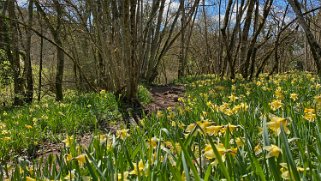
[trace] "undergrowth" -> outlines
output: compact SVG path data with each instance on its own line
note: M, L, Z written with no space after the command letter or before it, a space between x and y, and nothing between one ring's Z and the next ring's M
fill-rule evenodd
M142 126L132 127L128 129L120 128L116 131L105 134L97 133L88 148L78 143L74 136L66 136L63 140L65 147L60 154L50 157L42 163L38 161L21 160L16 164L2 166L2 178L9 177L14 180L34 179L41 180L49 179L56 180L181 180L321 180L321 156L321 123L320 119L321 93L320 79L311 73L292 73L288 74L280 74L269 78L265 75L254 81L246 81L239 77L235 80L222 79L214 75L208 75L201 78L188 78L180 81L188 88L185 98L179 98L180 103L177 107L158 112L141 120Z

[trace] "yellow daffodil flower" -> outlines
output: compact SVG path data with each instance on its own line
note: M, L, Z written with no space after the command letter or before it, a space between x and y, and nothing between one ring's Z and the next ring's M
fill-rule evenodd
M315 110L316 109L309 108L305 108L304 111L304 119L308 120L310 122L314 122L316 117Z
M237 97L233 94L232 94L228 97L230 101L230 102L234 102L239 98Z
M31 129L34 128L30 125L25 125L25 128L27 129Z
M281 169L280 168L281 173L281 177L285 180L296 180L293 178L291 178L291 175L288 169L287 163L280 163ZM303 171L307 170L309 169L305 169L301 167L297 167L297 171L300 172L305 172Z
M5 141L10 141L11 139L11 137L5 136L7 137L3 137L2 140Z
M205 131L208 135L213 136L213 135L216 136L218 135L220 131L223 127L224 126L216 126L212 125L214 126L209 126L205 128Z
M74 158L74 159L78 161L79 165L82 167L86 161L86 154L82 154L78 156Z
M231 134L239 127L237 125L233 125L229 123L230 124L225 125L221 130L221 133L224 133L228 130Z
M31 177L27 176L26 179L26 181L35 181L37 180Z
M64 157L65 162L68 162L72 160L72 155L70 154L65 154Z
M206 129L209 125L213 124L213 123L206 120L202 121L199 121L195 123L193 123L187 126L187 129L186 127L185 132L189 133L193 131L197 125L204 131L206 131Z
M204 150L204 156L209 160L216 158L215 154L210 144L206 144ZM226 149L223 144L219 144L215 145L215 146L218 152L222 157L223 153L224 155L226 151Z
M290 132L291 131L287 128L288 122L288 120L284 118L276 116L272 114L270 114L269 117L271 121L267 123L268 128L272 130L273 131L275 135L279 135L281 132L281 126L282 126L285 132L285 133L289 134Z
M74 140L74 136L70 136L70 137L67 135L66 139L61 142L64 142L66 147L70 147Z
M189 133L193 131L195 129L196 125L196 123L191 123L193 124L190 124L186 127L185 132Z
M134 175L138 175L139 172L141 174L144 170L144 164L142 160L140 160L138 164L138 169L137 167L137 164L135 163L133 163L134 167L134 169L128 174Z
M266 157L266 158L277 157L278 157L281 152L282 154L282 150L277 146L272 144L270 146L266 146L262 148L267 151L268 151L268 153Z
M283 102L282 104L281 100L273 100L270 104L269 102L270 108L274 111L275 111L282 107L283 106Z
M263 151L261 146L259 144L255 146L254 149L255 155L260 155L258 154L262 153L262 151Z
M148 140L148 144L149 144L151 148L156 148L158 144L159 140L158 138L154 137Z
M278 100L280 100L284 99L283 93L281 87L278 87L275 92L275 95Z
M117 178L118 181L128 181L128 177L129 173L126 171L122 173L118 173Z
M75 177L75 170L73 170L69 172L68 173L64 178L66 180L73 180Z
M244 141L245 143L244 138L237 137L239 138L236 138L235 142L238 148L239 147L240 147L244 146Z
M129 138L129 132L128 134L129 130L130 129L120 129L122 130L117 130L116 132L117 138L119 138L123 140L125 140L128 136Z
M290 95L290 99L293 99L291 100L296 101L298 98L298 94L294 93L291 93Z

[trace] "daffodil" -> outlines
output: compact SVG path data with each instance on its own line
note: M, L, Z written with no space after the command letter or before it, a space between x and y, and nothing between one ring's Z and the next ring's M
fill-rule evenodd
M212 125L214 126L209 126L205 128L205 131L208 135L213 136L213 135L216 136L218 135L220 131L223 127L224 126L216 126Z
M216 143L215 147L217 150L223 162L225 162L226 156L227 153L232 154L230 155L235 156L238 150L239 149L235 148L226 149L225 146L221 143L217 144ZM210 144L206 144L204 150L204 157L208 159L209 160L211 160L216 159L210 164L213 164L215 167L218 163L218 160Z
M140 160L138 164L138 168L137 165L137 163L133 163L134 167L134 169L129 173L132 175L138 175L140 173L141 174L144 170L144 164L142 160Z
M278 87L275 92L275 95L278 100L280 100L284 99L283 93L281 87Z
M120 129L122 130L117 130L116 134L117 136L117 138L119 138L123 140L125 140L128 136L129 138L129 132L128 134L129 130L130 129Z
M186 127L185 132L189 133L192 132L195 128L196 127L196 123L192 123L190 124Z
M75 176L75 170L72 170L68 172L68 174L63 178L66 180L74 180Z
M2 140L5 141L10 141L11 139L11 137L7 136L5 137L3 137Z
M207 127L213 123L208 121L209 120L205 120L203 121L198 121L197 123L202 130L205 130L206 128Z
M210 144L206 144L204 150L204 156L208 159L210 160L216 158L216 157L211 145ZM215 145L215 146L218 152L221 156L225 154L226 150L226 149L223 144L219 144Z
M237 137L239 138L236 138L235 142L238 148L239 147L240 147L244 146L244 141L245 143L244 138Z
M294 93L291 93L290 95L290 99L293 99L291 100L296 101L298 98L298 94Z
M27 129L31 129L34 128L30 125L27 125L26 123L25 128Z
M64 157L65 162L68 162L72 160L72 155L70 154L65 154Z
M259 144L255 146L254 149L255 155L260 155L258 154L262 153L262 151L263 151L261 146Z
M233 94L232 94L228 97L230 101L230 102L234 102L239 98L237 97Z
M305 108L304 111L304 119L308 120L310 122L314 122L316 117L315 110L316 109L309 108Z
M158 119L162 118L164 115L162 111L157 111L156 116Z
M129 173L126 171L122 173L118 173L117 178L118 181L128 181L128 177Z
M86 154L82 154L78 156L74 158L74 159L78 161L79 165L82 167L86 161Z
M105 134L101 134L94 137L98 140L99 140L100 144L102 144L106 143L107 139L107 135Z
M206 129L210 124L211 126L212 122L210 122L207 120L202 120L204 121L199 121L195 123L193 123L187 126L187 129L186 127L185 132L189 133L193 131L196 127L197 125L202 129L200 130L206 131Z
M275 135L279 135L281 132L281 127L283 127L283 128L285 132L285 133L289 134L290 132L290 131L287 126L288 124L288 120L284 118L276 116L272 114L270 114L269 117L271 121L267 123L268 128L272 130L273 131Z
M236 86L234 85L232 85L231 88L232 91L235 91L236 90Z
M66 147L70 147L74 140L74 137L73 136L69 136L67 135L66 139L61 142L64 142Z
M100 92L101 96L102 95L106 94L106 90L102 89Z
M292 177L291 179L291 175L287 165L287 163L280 163L281 168L280 169L281 173L281 177L285 180L296 180ZM298 172L305 172L303 171L307 170L309 169L305 169L301 167L298 167L296 168Z
M148 143L151 148L156 148L158 144L159 140L158 138L154 137L150 139L149 139Z
M224 133L228 130L231 134L239 127L237 125L233 125L229 123L230 124L225 125L221 130L222 133Z
M314 99L317 105L321 105L321 95L318 95L314 97Z
M174 147L175 145L175 152L180 153L182 149L179 143L175 143Z
M26 179L26 181L35 181L37 180L31 177L27 176Z
M282 104L281 100L273 100L270 104L269 102L270 108L274 111L275 111L279 109L283 106L283 102Z
M225 153L230 153L233 157L237 154L238 148L237 147L235 148L231 148L226 150Z
M268 155L267 153L266 158L276 157L277 158L282 151L279 147L273 144L269 145L271 146L266 146L262 148L267 151L268 151Z
M2 123L0 123L0 129L5 129L6 128L6 124Z

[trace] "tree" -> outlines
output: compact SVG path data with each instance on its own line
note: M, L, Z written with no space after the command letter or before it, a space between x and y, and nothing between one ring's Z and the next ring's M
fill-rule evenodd
M31 103L33 99L33 94L34 90L33 85L33 77L31 59L31 45L32 31L30 28L26 28L26 41L25 45L26 49L26 55L24 67L25 71L25 77L27 86L26 87L26 91L25 100L27 103ZM31 27L32 27L33 17L33 0L29 0L28 11L28 26Z
M39 2L35 0L35 4L38 10L44 19L53 37L54 41L56 44L57 57L56 74L55 86L56 100L59 101L63 100L63 80L64 70L65 54L63 50L63 42L62 38L63 8L59 0L53 0L53 5L56 12L56 19L55 23L51 22L48 16L41 6Z
M8 27L5 22L3 25L3 29L5 33L6 50L8 58L10 62L13 74L14 86L14 100L13 104L16 105L22 105L24 101L23 99L25 94L24 91L24 79L22 73L22 68L20 64L19 44L19 34L18 25L17 21L18 21L15 10L15 1L9 0L7 0L6 3L8 10L8 14L11 19L9 20Z
M318 74L321 76L321 49L320 45L316 40L305 19L301 10L301 4L296 0L288 0L288 1L296 15L298 20L298 22L304 31L308 42L310 46L310 48L314 61L316 65Z

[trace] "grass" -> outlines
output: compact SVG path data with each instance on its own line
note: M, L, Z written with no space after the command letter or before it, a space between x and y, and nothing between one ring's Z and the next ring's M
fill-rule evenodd
M129 130L120 128L114 134L110 133L106 134L97 133L88 148L84 148L71 137L58 138L61 140L65 139L65 147L59 155L51 157L42 162L38 161L19 160L17 164L2 165L0 178L10 175L12 180L38 179L67 180L126 180L275 180L320 180L321 166L321 124L320 120L321 92L320 79L311 73L301 73L297 72L277 75L269 78L263 74L259 79L250 82L239 78L235 80L221 79L214 75L205 75L201 77L188 77L180 81L187 87L186 97L179 99L181 105L154 114L142 120L143 127L133 127ZM112 108L113 104L106 105L106 99L99 95L94 94L71 100L67 107L62 107L54 103L47 105L55 107L54 116L46 121L46 125L60 117L59 111L73 119L73 121L61 120L61 124L70 130L64 129L70 135L85 130L83 122L99 117L113 117L110 111L102 112L106 107ZM28 119L21 119L14 118L6 122L8 127L18 120L21 130L26 130L25 125L31 125L31 115ZM76 109L69 109L71 105L78 106L90 111L79 116L80 111ZM31 106L21 109L21 116L29 116ZM63 123L75 121L79 118L84 118L78 123ZM43 128L31 134L44 133ZM41 135L34 135L33 138L41 138ZM52 130L52 136L57 134ZM77 112L72 115L71 110Z
M95 94L97 93L85 94L79 94L72 91L67 92L65 101L61 103L55 101L51 98L46 98L41 102L9 110L3 111L0 117L0 144L3 145L0 149L0 160L4 161L8 159L9 153L13 151L17 154L26 153L30 155L34 152L37 146L48 140L56 142L60 141L64 133L65 134L82 134L82 133L95 130L98 126L98 122L119 121L120 116L117 107L117 101L113 95L109 93Z

